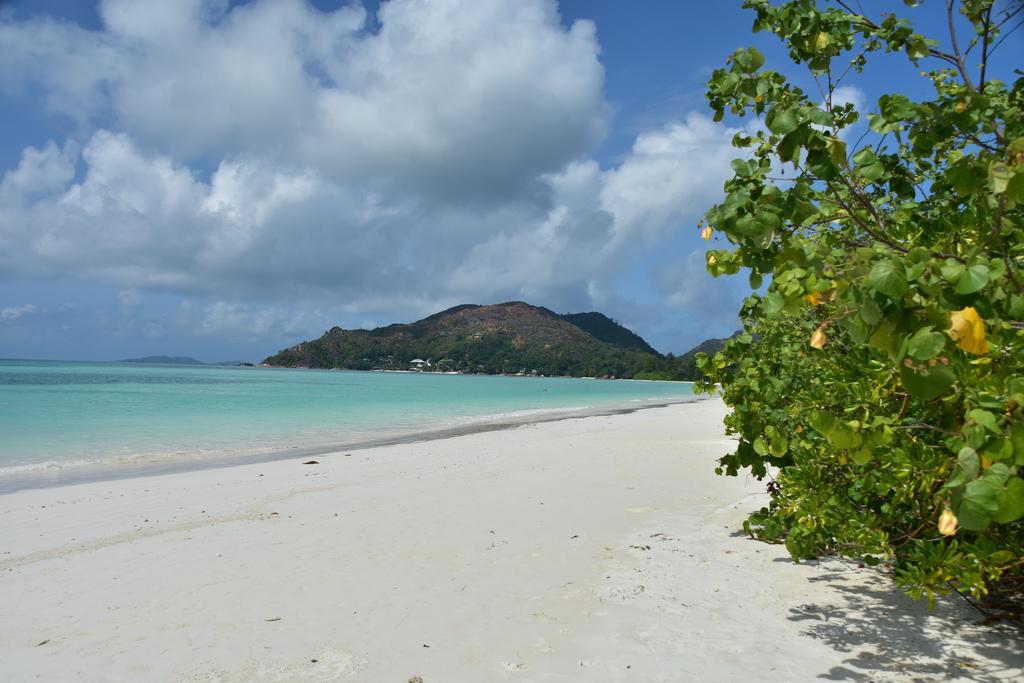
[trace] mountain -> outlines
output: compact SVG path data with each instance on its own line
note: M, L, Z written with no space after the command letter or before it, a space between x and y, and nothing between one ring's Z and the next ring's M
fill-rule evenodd
M563 314L560 317L582 329L601 341L614 345L660 356L660 354L638 335L603 314L596 312L585 312L587 313Z
M253 365L244 361L225 361L209 363L204 362L191 357L183 356L168 356L158 355L156 356L148 356L140 358L126 359L115 361L122 363L170 364L175 365L198 365L221 366L249 366Z
M666 370L666 360L638 336L600 313L559 315L545 308L516 301L488 306L469 304L454 307L409 324L395 324L371 330L346 330L335 326L318 339L300 343L264 360L267 365L291 367L370 369L415 369L495 374L500 373L616 377L633 377Z
M138 363L161 364L201 365L205 364L201 361L190 357L176 356L165 356L160 355L156 356L149 356L140 358L126 359L118 361L124 363Z
M701 378L702 374L696 366L696 353L703 353L712 356L723 348L728 340L742 333L738 331L728 338L714 338L703 341L695 347L674 359L676 373L682 378L694 381Z

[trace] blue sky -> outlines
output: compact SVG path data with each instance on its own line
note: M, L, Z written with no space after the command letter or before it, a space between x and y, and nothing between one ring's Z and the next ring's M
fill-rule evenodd
M386 3L288 0L142 2L131 0L13 0L0 5L0 272L0 357L107 359L154 354L192 355L204 360L259 359L337 324L350 329L414 320L451 305L521 299L562 312L600 310L629 326L662 351L683 352L707 337L728 335L737 327L736 310L748 290L744 277L713 279L706 275L695 222L718 196L728 169L732 121L712 125L701 94L707 77L738 46L757 45L774 68L811 87L770 35L749 33L752 16L735 2L576 0L392 0ZM880 94L894 89L925 97L928 85L905 59L893 57L868 70L845 94L867 110ZM901 2L865 2L869 14L892 9L920 18L926 32L942 27L936 2L908 11ZM1022 44L1012 37L999 59L1007 75Z

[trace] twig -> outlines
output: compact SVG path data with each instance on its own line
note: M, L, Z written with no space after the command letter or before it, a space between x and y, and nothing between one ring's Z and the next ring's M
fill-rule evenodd
M983 93L986 80L986 70L988 58L992 5L985 12L982 22L983 26L983 39L979 88Z
M954 0L947 0L946 4L947 12L947 20L953 52L955 66L956 66L969 90L976 91L974 86L966 69L958 44L955 25L954 8Z

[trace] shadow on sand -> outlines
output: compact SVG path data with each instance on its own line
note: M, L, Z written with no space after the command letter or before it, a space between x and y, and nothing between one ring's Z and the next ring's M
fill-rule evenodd
M790 610L790 620L804 623L804 635L821 640L836 650L849 655L841 665L819 675L820 679L863 682L893 678L904 680L945 680L958 678L984 682L1024 681L1024 630L1017 624L981 625L981 615L955 595L938 600L931 610L925 601L914 601L880 574L865 578L863 569L858 571L843 562L835 561L820 564L821 575L809 579L814 582L827 582L835 597L826 605L804 604Z

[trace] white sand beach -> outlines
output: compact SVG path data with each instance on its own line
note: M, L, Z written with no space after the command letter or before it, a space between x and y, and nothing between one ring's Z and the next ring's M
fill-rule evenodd
M584 681L1022 680L1024 647L1019 631L980 626L978 616L959 600L943 600L934 610L908 599L873 570L838 561L794 565L781 547L751 541L739 533L746 512L766 503L763 484L749 478L717 477L714 460L731 447L721 425L722 402L711 400L616 415L570 419L432 441L318 456L315 466L292 460L22 491L0 496L0 674L4 681L410 681Z

